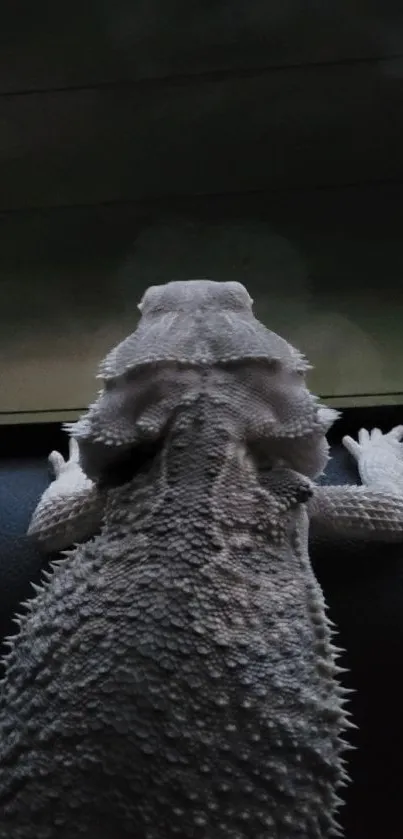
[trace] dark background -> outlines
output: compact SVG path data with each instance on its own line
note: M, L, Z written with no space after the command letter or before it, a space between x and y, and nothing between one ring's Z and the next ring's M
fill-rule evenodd
M403 8L398 0L323 0L286 0L276 5L265 0L190 2L183 0L101 0L48 3L43 1L3 0L0 39L0 179L1 187L0 210L145 199L175 195L208 194L402 180L403 166L400 141L402 126L401 91L403 68Z
M0 412L83 408L91 397L92 371L106 350L133 327L138 299L148 284L195 277L242 280L256 298L256 313L267 325L297 343L316 366L310 385L322 395L403 399L403 372L399 361L403 315L403 247L401 229L403 198L403 7L400 0L286 0L276 3L259 0L96 0L49 3L42 0L2 0L0 28ZM43 381L51 377L51 400Z

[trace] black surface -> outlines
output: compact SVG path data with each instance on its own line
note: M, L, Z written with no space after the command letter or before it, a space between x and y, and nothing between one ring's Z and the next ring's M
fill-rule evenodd
M349 739L358 749L349 753L349 769L353 781L346 793L346 805L341 813L347 839L400 839L403 835L402 780L403 724L401 684L403 641L403 546L374 544L370 549L346 543L331 550L312 545L311 553L316 573L324 590L330 613L339 630L337 642L346 650L342 663L350 669L343 680L345 685L356 689L349 706L358 729ZM66 439L58 424L0 427L0 634L9 634L17 628L10 622L18 603L32 594L30 583L39 581L43 559L25 536L29 520L39 496L50 480L46 457L52 448L66 450ZM357 475L354 465L339 443L344 432L355 435L360 427L379 427L386 431L403 420L403 408L387 408L374 409L347 409L331 433L332 458L322 481L335 484L356 483Z
M269 3L264 0L223 2L172 0L168 3L160 0L104 0L50 4L44 0L3 0L0 36L0 93L17 92L131 80L135 82L218 72L245 71L259 68L368 59L399 54L403 49L402 6L397 0L350 2L346 0L289 0L285 3Z
M38 207L149 199L160 196L209 194L403 180L401 145L402 128L401 87L403 36L401 3L396 0L352 3L347 0L289 0L285 3L251 2L199 2L147 0L135 3L125 0L55 3L3 0L0 34L0 158L0 208L6 212Z

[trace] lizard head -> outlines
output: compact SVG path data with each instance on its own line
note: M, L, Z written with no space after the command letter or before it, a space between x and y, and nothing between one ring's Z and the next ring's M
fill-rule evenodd
M161 286L152 286L145 292L139 306L141 317L135 332L111 351L101 365L100 374L104 381L112 380L140 367L173 362L180 366L214 365L250 359L280 359L304 373L309 367L305 358L278 335L266 329L254 316L252 309L253 301L244 286L237 282L217 282L209 280L174 281Z
M321 406L305 385L305 374L310 367L303 355L277 334L269 330L255 318L252 308L253 302L243 285L237 282L215 282L208 279L174 282L148 288L139 305L141 316L136 330L109 353L100 367L103 388L98 398L81 420L71 428L79 443L83 468L95 480L101 475L106 463L125 456L132 449L162 440L168 426L178 409L199 398L203 381L214 399L221 401L229 425L269 465L285 464L312 478L322 471L327 461L326 432L336 417L336 412Z
M244 286L237 282L217 282L206 279L201 280L175 281L159 286L152 286L147 289L138 305L140 311L143 317L182 312L193 315L197 312L213 312L218 310L239 312L252 311L253 301Z

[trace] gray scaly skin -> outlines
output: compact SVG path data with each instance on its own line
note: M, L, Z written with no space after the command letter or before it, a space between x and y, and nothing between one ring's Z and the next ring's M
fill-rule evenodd
M253 318L250 298L241 284L196 281L149 288L140 305L142 316L136 332L109 354L101 369L103 387L97 400L71 431L70 460L52 452L51 459L57 478L42 497L29 529L48 551L79 541L86 541L57 562L20 620L20 633L11 640L0 700L0 839L172 839L326 839L337 832L338 791L347 779L343 767L343 733L349 725L323 598L308 558L308 525L324 537L403 539L403 473L400 443L402 426L385 436L377 431L346 442L368 487L315 487L313 480L325 467L328 449L325 435L336 414L320 406L305 386L306 363L299 353Z

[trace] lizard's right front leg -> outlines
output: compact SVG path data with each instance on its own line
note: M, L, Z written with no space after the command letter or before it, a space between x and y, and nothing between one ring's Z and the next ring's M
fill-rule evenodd
M369 432L362 428L358 435L358 442L349 437L343 437L343 444L356 460L363 486L316 486L314 494L308 505L308 509L312 536L323 540L336 538L397 542L403 541L403 445L401 441L403 437L403 426L399 425L387 434L382 434L378 428Z
M69 456L67 462L59 452L53 451L48 457L56 478L44 492L33 514L27 534L36 538L41 549L47 553L60 551L70 547L75 543L85 541L96 533L101 525L105 500L105 496L84 473L79 462L79 449L77 441L70 437Z

